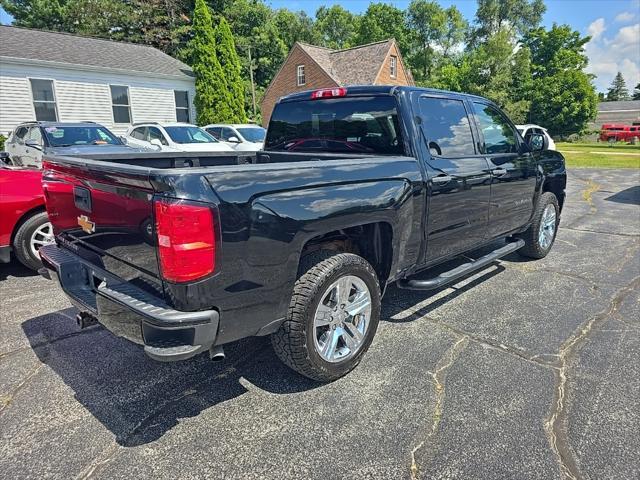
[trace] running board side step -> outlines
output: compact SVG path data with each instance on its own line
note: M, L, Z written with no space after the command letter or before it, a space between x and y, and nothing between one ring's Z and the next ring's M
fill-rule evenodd
M507 244L473 261L463 264L436 277L422 280L414 279L400 279L397 283L400 288L414 290L431 290L439 288L484 267L497 260L521 248L526 244L522 239L516 241L507 243Z

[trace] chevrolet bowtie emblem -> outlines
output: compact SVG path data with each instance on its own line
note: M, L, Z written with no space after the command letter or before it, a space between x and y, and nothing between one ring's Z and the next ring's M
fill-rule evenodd
M90 234L95 232L95 223L89 220L89 218L85 215L81 215L80 217L79 215L77 222L84 232Z

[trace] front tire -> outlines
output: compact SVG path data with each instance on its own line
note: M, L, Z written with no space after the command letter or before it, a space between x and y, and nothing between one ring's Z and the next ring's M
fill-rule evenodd
M26 267L36 271L43 266L38 253L39 248L54 242L53 229L46 212L39 212L30 216L20 225L14 237L13 248L16 258Z
M271 337L273 348L282 362L304 376L318 381L329 382L340 378L356 367L371 344L379 323L381 296L377 276L370 264L360 256L348 253L331 255L327 252L314 256L310 266L302 269L301 275L296 282L286 319L280 327Z
M556 237L560 211L558 201L555 195L550 192L545 192L540 197L533 216L533 220L529 228L520 236L525 242L525 246L518 251L522 255L530 258L539 259L543 258L548 254L552 247Z

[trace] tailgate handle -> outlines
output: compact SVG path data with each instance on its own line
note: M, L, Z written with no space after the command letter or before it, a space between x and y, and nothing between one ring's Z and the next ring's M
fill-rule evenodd
M75 186L73 190L74 202L75 206L81 210L91 213L92 209L91 194L89 189L82 187Z

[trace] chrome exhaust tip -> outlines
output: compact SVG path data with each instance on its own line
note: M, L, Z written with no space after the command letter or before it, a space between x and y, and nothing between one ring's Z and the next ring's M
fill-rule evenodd
M217 345L219 346L212 346L209 353L210 353L210 357L212 361L218 362L222 361L225 359L225 355L222 345Z

